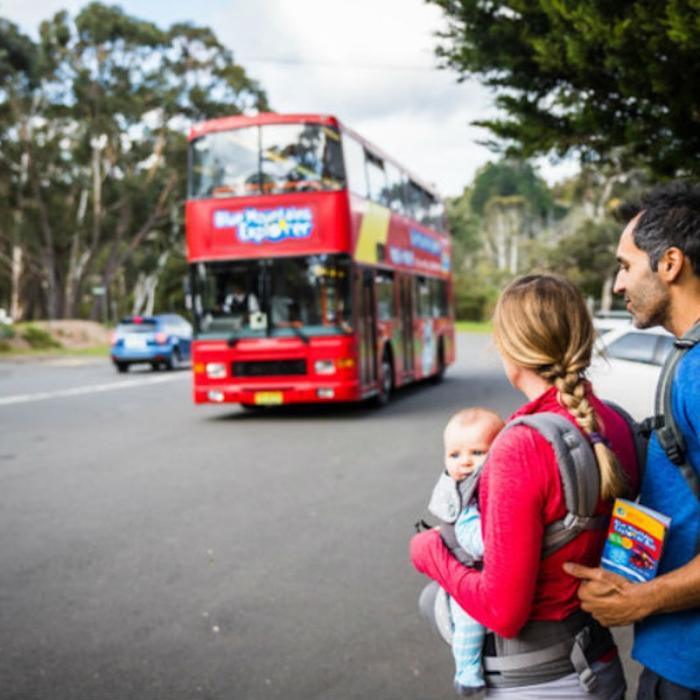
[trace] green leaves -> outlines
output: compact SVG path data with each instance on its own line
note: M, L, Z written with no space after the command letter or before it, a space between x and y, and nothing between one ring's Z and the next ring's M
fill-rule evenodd
M436 53L461 76L474 75L496 90L496 101L505 116L478 124L490 130L508 153L526 156L554 151L561 155L578 151L585 160L600 163L614 159L646 165L659 175L700 173L700 61L700 3L696 0L667 0L655 3L621 0L615 2L552 0L485 2L478 0L428 0L442 7L447 21Z

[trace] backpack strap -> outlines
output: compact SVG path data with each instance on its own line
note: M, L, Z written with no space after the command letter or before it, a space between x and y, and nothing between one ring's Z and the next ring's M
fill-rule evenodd
M564 493L567 512L564 518L549 524L545 529L543 543L542 558L546 558L563 547L585 530L598 529L605 529L609 521L609 516L594 515L600 492L600 474L593 450L581 431L562 415L546 412L517 417L508 424L508 428L517 425L526 425L540 433L551 446L554 452Z
M677 466L695 497L700 501L700 478L697 472L687 457L685 441L673 414L672 405L672 385L678 365L689 349L695 346L700 340L700 322L691 328L684 336L674 342L674 349L669 353L663 366L657 387L655 399L655 415L644 421L643 426L648 432L655 431L660 445L667 455L670 461Z
M636 421L623 407L616 403L608 400L603 401L607 406L615 411L618 415L624 419L627 424L633 439L638 469L638 480L640 485L643 478L645 469L648 444L648 434L643 425Z

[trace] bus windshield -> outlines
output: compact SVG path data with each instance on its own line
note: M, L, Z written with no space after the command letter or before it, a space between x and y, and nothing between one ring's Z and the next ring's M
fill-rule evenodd
M213 132L194 140L191 145L190 160L189 197L194 199L239 197L307 191L324 191L341 189L345 183L339 133L335 128L311 123L291 123L244 127L227 131Z
M224 338L231 339L273 336L298 336L305 340L310 336L351 333L350 257L346 255L311 255L309 256L271 259L197 263L193 267L194 308L199 338Z

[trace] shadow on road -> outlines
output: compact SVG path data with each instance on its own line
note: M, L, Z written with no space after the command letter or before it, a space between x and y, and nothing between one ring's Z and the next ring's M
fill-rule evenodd
M375 420L435 412L448 413L468 405L480 405L496 409L510 399L511 411L523 402L510 387L500 369L479 372L447 374L441 383L437 384L430 380L423 380L396 390L392 396L389 404L383 407L375 406L370 400L356 403L301 404L269 407L237 408L233 411L209 417L211 421L238 421L243 422L276 419L362 419L370 417Z

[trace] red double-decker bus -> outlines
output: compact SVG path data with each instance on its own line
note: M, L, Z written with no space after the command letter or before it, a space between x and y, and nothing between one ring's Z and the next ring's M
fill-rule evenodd
M333 117L308 114L285 115L270 113L217 119L197 125L191 130L186 225L195 336L193 343L194 402L236 402L248 406L303 402L355 401L371 398L385 403L394 388L425 377L440 377L454 358L454 330L450 265L451 242L444 225L442 205L434 190Z

